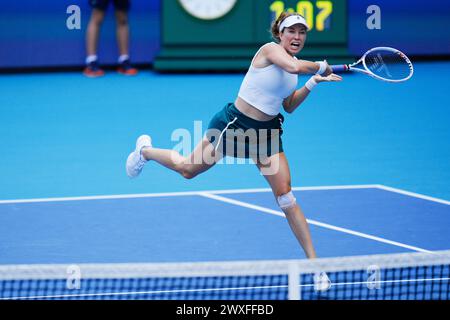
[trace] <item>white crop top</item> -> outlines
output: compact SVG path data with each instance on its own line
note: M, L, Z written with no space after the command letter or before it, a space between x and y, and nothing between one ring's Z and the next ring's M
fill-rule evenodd
M273 64L263 68L257 68L253 67L253 61L264 45L258 51L253 59L248 71L244 78L239 91L238 96L249 104L268 115L274 116L279 113L284 99L290 96L297 87L298 79L298 75L289 73L278 66Z

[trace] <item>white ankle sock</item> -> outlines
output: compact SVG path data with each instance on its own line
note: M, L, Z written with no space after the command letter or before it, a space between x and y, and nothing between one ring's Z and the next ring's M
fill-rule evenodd
M127 54L123 55L120 55L118 59L118 63L120 64L120 63L124 62L124 61L129 59L129 55L125 55Z
M88 55L86 58L86 64L88 64L94 61L97 61L98 58L97 55Z

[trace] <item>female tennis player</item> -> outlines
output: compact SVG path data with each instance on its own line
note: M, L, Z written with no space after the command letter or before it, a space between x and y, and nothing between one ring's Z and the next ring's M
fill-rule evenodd
M301 15L284 12L272 25L272 35L276 42L267 43L260 48L255 55L240 88L239 94L234 103L230 103L214 116L209 125L207 134L188 157L183 157L176 151L159 149L152 146L151 138L145 134L137 139L136 148L127 158L126 169L129 178L138 176L147 162L153 160L168 168L177 172L187 179L191 179L209 169L225 155L237 157L252 158L272 188L277 202L287 217L290 226L308 258L317 258L306 219L291 190L291 178L288 161L283 151L281 136L284 117L280 113L281 105L288 114L294 112L318 83L343 80L340 76L333 74L331 68L325 61L317 63L298 59L294 56L303 49L309 28L306 21ZM301 89L296 90L299 74L314 74Z

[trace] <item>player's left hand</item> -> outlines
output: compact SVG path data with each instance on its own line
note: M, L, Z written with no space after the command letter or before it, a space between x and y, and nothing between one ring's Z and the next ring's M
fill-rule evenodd
M315 75L313 76L314 80L318 83L323 82L331 82L342 81L342 77L336 74L332 73L330 75L326 76L319 75Z

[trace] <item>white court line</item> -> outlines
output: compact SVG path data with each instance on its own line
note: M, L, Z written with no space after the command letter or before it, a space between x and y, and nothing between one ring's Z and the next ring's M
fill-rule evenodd
M142 198L161 197L184 196L191 196L198 195L198 191L191 192L182 192L160 193L138 194L115 195L93 196L70 197L50 198L23 199L13 200L0 200L0 204L10 204L31 203L54 202L79 201L102 200L128 199Z
M315 220L307 219L307 222L313 225L328 229L345 233L364 238L396 246L408 249L415 251L429 253L434 253L428 250L394 241L379 237L344 228L339 227L332 225L320 222ZM285 217L284 213L278 211L263 207L232 199L217 195L205 193L201 193L200 195L204 197L239 206L282 217Z
M40 203L45 202L83 201L96 200L123 199L149 198L154 197L200 196L206 196L211 198L213 195L224 194L254 193L261 192L271 192L271 188L255 188L253 189L238 189L220 190L198 191L180 192L158 193L139 194L117 195L94 196L74 197L49 198L31 199L5 200L0 200L0 204ZM379 189L422 199L443 204L450 205L449 201L418 194L377 184L371 185L352 185L330 186L304 187L292 187L294 191L334 190L365 189ZM383 242L421 252L433 252L427 250L374 236L343 228L308 219L308 222L314 225L333 230L351 234L377 241ZM222 201L240 205L249 208L284 217L283 213L273 210L222 197Z
M0 204L40 203L45 202L83 201L96 200L132 199L142 198L165 197L192 196L196 196L201 193L216 194L229 194L254 193L271 192L271 188L254 188L252 189L240 189L210 190L198 191L178 192L156 193L136 194L114 195L91 196L69 197L42 198L30 199L0 200ZM430 201L443 204L450 205L450 201L448 201L411 192L382 185L376 184L370 185L353 185L331 186L303 187L293 187L292 190L297 191L343 190L360 189L379 189L405 195Z
M252 189L240 189L218 190L191 191L185 192L152 193L142 194L109 195L97 196L66 197L48 198L25 199L9 200L0 200L0 204L10 204L29 203L52 202L77 201L102 200L119 199L149 198L154 197L166 197L189 196L199 195L200 193L217 194L227 194L246 193L269 192L273 191L269 188L254 188ZM297 187L292 189L296 191L321 190L357 189L377 188L379 185L349 185L345 186L330 186L308 187Z
M382 185L377 185L376 188L395 193L406 195L408 196L417 198L430 201L447 205L450 205L450 201L448 201L428 196L403 190L386 186Z

